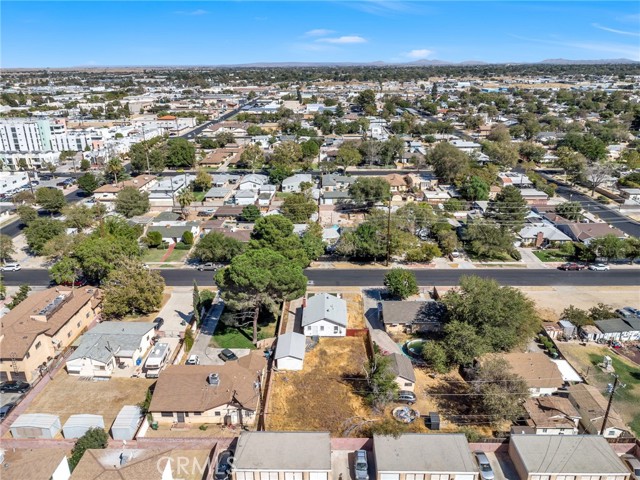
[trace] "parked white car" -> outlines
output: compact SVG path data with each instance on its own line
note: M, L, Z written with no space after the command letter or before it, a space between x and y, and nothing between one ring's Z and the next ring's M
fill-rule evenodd
M17 271L21 270L21 265L18 263L7 263L0 267L0 270L4 272L5 271Z
M611 268L607 265L600 263L596 264L589 265L588 269L594 271L609 271L610 269Z
M200 361L198 355L193 354L189 356L189 357L185 363L187 365L199 365L200 363Z

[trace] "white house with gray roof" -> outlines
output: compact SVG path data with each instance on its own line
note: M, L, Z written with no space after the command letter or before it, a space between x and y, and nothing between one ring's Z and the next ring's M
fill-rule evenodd
M282 192L300 192L301 190L300 185L305 182L312 184L314 183L311 174L295 174L291 176L286 178L282 182L281 186Z
M276 365L279 370L302 370L304 361L306 346L306 336L295 332L289 332L278 336L275 354Z
M149 322L128 322L108 321L99 324L81 337L79 345L67 360L66 367L69 374L87 377L93 377L110 378L117 365L122 363L127 367L133 367L151 346L151 340L154 335L154 324Z
M346 335L347 323L347 310L346 301L333 295L325 293L321 293L307 299L303 312L302 320L301 324L304 334L308 336L321 336L340 337Z

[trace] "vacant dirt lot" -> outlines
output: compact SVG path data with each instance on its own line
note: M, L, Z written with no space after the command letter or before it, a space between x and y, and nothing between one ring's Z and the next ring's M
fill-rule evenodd
M606 303L615 309L626 306L636 306L640 301L640 295L637 287L613 286L584 287L562 286L551 287L546 285L541 287L518 287L536 302L540 314L544 320L557 321L561 312L571 304L582 309L587 309L599 303Z
M82 380L78 377L68 375L65 371L61 370L29 406L26 413L47 413L58 414L63 425L71 414L90 414L103 415L105 428L109 429L120 410L124 405L134 405L144 401L147 389L155 381L144 379L115 378L107 381L95 381Z
M603 371L598 366L606 354L612 358L614 369L620 377L620 381L626 387L617 389L612 406L630 426L636 435L640 435L640 368L608 347L596 344L588 344L584 346L574 342L558 342L557 344L561 353L578 372L585 378L587 382L599 388L605 395L607 384L612 383L613 379L611 375Z
M361 397L353 391L364 389L363 381L351 380L362 376L364 363L367 359L363 338L355 337L329 338L325 337L312 350L306 353L303 370L298 372L283 371L275 373L272 381L270 402L267 414L267 430L304 430L329 431L334 435L341 436L346 420L356 416L367 418L370 411Z

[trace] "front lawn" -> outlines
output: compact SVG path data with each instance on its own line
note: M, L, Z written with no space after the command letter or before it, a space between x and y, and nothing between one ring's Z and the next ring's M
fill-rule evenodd
M194 197L194 201L202 202L204 199L207 192L205 191L196 191L198 192L193 192Z
M150 248L143 253L142 260L144 263L151 262L161 262L163 257L167 253L167 249L162 249Z
M190 250L182 250L174 249L169 256L165 261L168 262L180 262L184 260L188 254Z
M570 256L561 252L560 250L537 250L532 253L537 257L543 262L565 262L569 260Z
M212 345L222 348L243 348L256 349L251 340L251 331L234 327L228 327L223 322L219 322L217 326L216 330L212 339Z

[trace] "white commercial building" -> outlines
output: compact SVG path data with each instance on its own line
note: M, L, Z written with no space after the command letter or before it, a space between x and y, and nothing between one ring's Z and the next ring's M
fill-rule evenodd
M0 194L5 194L12 193L21 188L28 186L30 182L28 174L25 172L0 172Z

